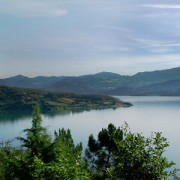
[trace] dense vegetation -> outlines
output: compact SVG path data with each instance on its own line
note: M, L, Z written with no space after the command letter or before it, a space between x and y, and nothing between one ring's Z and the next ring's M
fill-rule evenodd
M92 135L90 135L87 149L86 150L84 159L82 156L82 144L75 145L72 138L70 130L59 129L59 131L54 133L54 138L51 137L46 128L42 127L42 120L40 115L39 106L35 106L33 113L32 127L24 130L26 137L17 137L22 143L22 147L13 147L7 144L2 143L0 149L0 179L5 180L21 180L26 179L39 180L52 179L73 180L101 180L109 179L126 180L130 179L139 180L148 180L167 179L170 175L168 169L175 163L167 161L167 158L163 157L163 153L169 145L166 138L162 137L160 133L155 133L153 137L147 138L140 134L133 134L126 125L120 128L116 128L113 124L109 124L108 129L103 129L99 132L97 141Z
M162 95L175 96L180 95L180 67L176 68L158 71L146 72L138 73L132 76L126 76L108 72L104 72L96 74L91 75L87 75L76 77L63 77L65 76L57 77L45 77L41 76L33 78L30 78L20 75L13 77L4 79L0 79L0 84L13 87L17 87L52 90L59 92L64 92L84 94L96 94L119 95Z
M66 93L59 93L51 92L36 90L30 90L19 88L15 88L3 86L0 86L0 111L22 109L31 110L34 105L38 103L41 107L43 111L65 111L80 110L78 111L94 109L115 108L121 106L121 107L125 107L130 106L130 105L131 104L122 102L115 98L107 96L99 95L81 95Z
M39 108L40 107L36 106L33 113L32 127L25 130L26 134L26 138L18 137L19 140L22 141L22 148L14 148L10 146L2 146L0 150L1 159L0 160L0 180L29 179L50 179L73 179L89 179L89 173L82 158L81 159L82 146L81 144L75 145L74 144L70 131L62 129L54 133L54 137L53 141L48 133L46 128L42 127L41 123L42 121L40 115Z

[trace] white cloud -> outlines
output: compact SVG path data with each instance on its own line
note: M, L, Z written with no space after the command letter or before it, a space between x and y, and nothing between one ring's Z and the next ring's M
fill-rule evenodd
M128 33L132 32L128 29L124 27L116 26L109 25L105 24L99 24L95 26L98 28L103 28L112 30L119 31L127 33Z
M31 16L29 17L46 16L55 17L62 16L66 15L68 12L66 9L59 7L59 5L54 2L41 1L31 0L1 0L0 3L0 13L11 14L11 15L20 16L26 16L24 17Z
M145 4L142 6L151 8L164 9L180 9L180 5L178 4Z
M136 41L145 45L155 47L179 47L180 46L180 42L165 41L150 40L144 39L139 39L141 38L137 39L133 39Z

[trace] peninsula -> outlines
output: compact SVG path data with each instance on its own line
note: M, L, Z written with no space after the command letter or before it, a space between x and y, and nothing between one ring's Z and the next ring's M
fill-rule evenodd
M32 109L35 104L39 104L41 107L42 111L50 112L61 111L79 111L97 109L115 108L120 107L127 107L131 106L131 104L126 102L123 102L116 98L104 95L83 95L71 93L65 93L51 92L43 90L28 89L20 88L16 88L4 86L0 86L0 111L19 110L32 110Z

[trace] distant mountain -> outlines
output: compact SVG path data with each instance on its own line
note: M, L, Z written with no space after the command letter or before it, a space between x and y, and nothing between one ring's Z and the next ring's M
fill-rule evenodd
M0 85L5 85L15 87L34 88L43 89L60 92L64 92L84 94L97 94L120 95L180 95L180 67L176 68L158 71L144 72L140 72L132 76L126 76L114 73L108 72L103 72L95 74L75 77L73 76L69 77L65 76L59 77L45 77L41 76L33 78L30 78L20 75L10 78L0 79Z
M140 88L135 89L133 94L138 95L156 95L173 96L180 96L180 79L176 80L173 80L160 83L148 85L149 86L138 87Z
M160 71L144 72L138 73L133 76L132 76L128 79L130 79L129 84L128 83L124 86L119 86L119 87L109 91L104 94L123 95L156 95L179 96L180 94L180 68L174 68L172 69L164 70Z
M56 76L48 77L40 76L33 78L29 78L25 76L21 75L17 75L17 76L4 79L0 79L0 85L3 85L13 87L31 88L42 88L42 89L52 85L60 80L64 78L65 77L54 77Z
M55 83L51 88L56 91L67 92L83 93L87 94L92 93L101 94L112 89L114 89L128 82L128 80L127 76L122 76L118 74L107 72L103 72L96 74L92 75L88 75L76 77L66 77L63 79Z
M144 85L145 84L158 83L167 81L180 79L180 67L175 68L171 69L170 69L158 71L146 72L142 72L138 73L133 76L132 77L134 81L140 83Z

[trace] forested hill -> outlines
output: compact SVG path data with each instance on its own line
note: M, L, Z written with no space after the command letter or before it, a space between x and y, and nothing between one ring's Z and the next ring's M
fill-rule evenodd
M32 107L36 104L40 104L41 106L43 111L79 111L95 109L113 108L120 107L126 107L131 105L128 103L122 102L119 100L115 98L107 96L101 95L80 95L69 93L63 93L49 92L40 90L36 90L17 88L8 87L4 86L0 86L0 111L13 110L32 110Z
M67 93L90 94L96 94L119 95L167 95L171 96L176 95L180 95L180 67L176 68L158 71L146 72L140 72L132 76L126 76L113 73L109 72L103 72L95 74L75 77L68 77L64 76L58 77L53 76L51 77L45 77L41 76L33 78L30 78L20 75L13 77L4 79L0 79L0 84L3 85L14 87L32 88L39 89L43 89L60 92Z
M40 76L34 78L30 78L22 75L18 75L13 77L2 79L0 79L0 84L2 85L14 87L31 88L44 88L52 85L58 81L59 81L64 78L62 77L58 77L54 76L50 77Z

